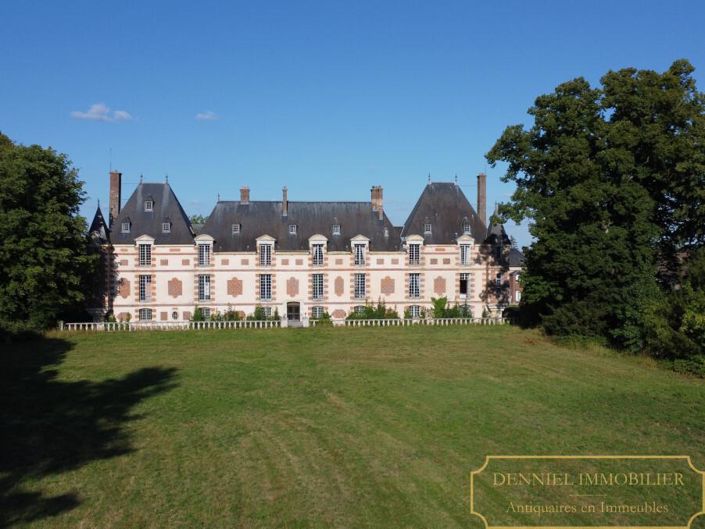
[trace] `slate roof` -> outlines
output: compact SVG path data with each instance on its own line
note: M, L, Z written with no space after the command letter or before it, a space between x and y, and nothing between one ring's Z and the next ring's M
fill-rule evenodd
M137 237L144 235L149 235L155 239L155 244L192 244L194 235L190 222L176 196L168 183L140 183L128 200L118 215L111 233L111 244L132 244ZM147 200L153 200L153 211L149 212L145 211L143 203ZM122 233L122 223L129 220L131 226L130 233ZM162 233L162 223L167 221L171 223L170 233Z
M276 239L277 250L309 250L309 237L317 234L324 235L328 240L327 251L350 251L350 238L361 235L370 239L370 251L398 250L402 247L398 233L386 215L380 221L377 212L373 211L371 202L316 202L288 201L288 216L282 216L282 201L251 201L245 204L238 201L219 201L209 216L207 221L200 233L214 237L214 251L254 251L256 247L256 238L266 234ZM332 235L332 227L335 223L341 226L341 235ZM232 234L232 224L241 224L240 234ZM297 235L289 234L289 225L297 225ZM385 238L385 227L388 234Z
M463 235L463 225L467 222L470 227L470 234L479 245L486 240L487 228L475 211L460 187L454 183L428 183L422 193L403 227L401 236L418 235L423 236L425 244L455 244L458 237ZM425 223L431 223L431 234L424 234L424 227Z
M92 239L102 243L105 243L109 241L109 230L106 222L99 205L98 206L88 232Z
M516 248L511 248L507 255L508 266L513 268L514 267L522 267L524 263L524 256L522 252Z

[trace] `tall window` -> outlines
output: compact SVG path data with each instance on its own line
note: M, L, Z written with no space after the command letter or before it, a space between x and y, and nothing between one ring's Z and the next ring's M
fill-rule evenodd
M366 273L355 273L354 292L354 297L358 299L365 298L366 294Z
M416 298L420 297L420 273L413 273L409 275L409 297Z
M142 302L147 302L151 300L151 275L139 275L139 300Z
M413 264L416 265L420 263L420 244L409 244L409 264Z
M323 244L312 244L312 264L316 266L323 265Z
M201 307L201 312L204 319L209 320L211 316L211 309L208 307L203 307L202 309Z
M151 244L139 244L139 266L151 266Z
M272 296L272 278L271 274L260 274L260 300L271 300Z
M463 245L460 245L460 261L461 265L466 265L470 264L470 245L465 244L461 244Z
M323 298L323 274L312 274L312 295L313 299L319 299Z
M462 228L464 234L469 234L470 232L470 225L468 222L464 222Z
M198 244L198 262L199 266L206 266L210 264L210 244Z
M468 290L469 274L467 273L461 273L459 279L459 291L460 295L466 295L468 294Z
M421 311L421 307L418 305L413 305L409 308L410 316L413 318L419 318L420 316Z
M365 244L354 244L354 265L365 265Z
M262 244L259 246L260 258L260 265L267 266L271 265L271 244Z
M198 275L198 297L199 301L207 301L211 299L211 279L210 275L202 274L204 275Z
M152 319L152 309L147 308L143 308L139 310L139 320L142 321L151 321Z
M318 319L322 317L324 312L324 307L320 306L313 306L311 310L312 318L314 319Z

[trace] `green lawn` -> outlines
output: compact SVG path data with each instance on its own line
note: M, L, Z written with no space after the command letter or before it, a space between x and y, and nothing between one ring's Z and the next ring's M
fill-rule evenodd
M705 468L705 381L665 371L646 359L622 357L598 348L583 350L554 345L534 333L507 326L326 329L295 329L66 335L53 334L40 342L8 347L0 354L0 526L82 528L367 528L483 528L481 521L469 513L469 471L480 466L486 454L690 454L698 467ZM702 516L693 527L705 527Z

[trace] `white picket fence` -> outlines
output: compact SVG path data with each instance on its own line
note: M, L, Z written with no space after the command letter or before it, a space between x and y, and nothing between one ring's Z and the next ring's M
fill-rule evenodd
M425 325L436 326L461 325L500 325L509 323L509 319L495 318L408 318L406 319L363 319L343 320L339 322L334 321L334 325L343 325L347 327L376 327L399 326ZM314 321L310 322L314 325L319 322Z
M201 321L179 322L96 322L60 323L59 331L107 332L128 331L174 330L196 330L219 329L246 329L253 328L260 329L281 327L281 321L277 320L255 321L243 320L241 321Z
M102 332L171 330L199 330L222 329L265 329L278 328L287 326L286 319L279 320L253 321L248 320L238 321L202 321L180 322L76 322L68 323L60 322L59 331ZM393 327L419 325L439 326L462 325L502 325L510 323L509 319L497 318L430 318L424 319L415 318L411 319L370 319L348 320L332 320L333 326L356 327ZM313 327L322 325L322 321L314 320L302 321L304 327L308 326Z

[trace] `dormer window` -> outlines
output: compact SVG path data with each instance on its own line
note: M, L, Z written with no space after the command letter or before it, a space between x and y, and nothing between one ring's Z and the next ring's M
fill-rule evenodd
M288 226L288 233L291 235L296 235L297 233L297 225L293 224L292 224Z
M210 251L211 249L210 244L198 244L198 266L208 266L210 263Z
M241 224L237 223L233 224L232 225L232 234L235 235L240 233L241 229Z
M147 212L152 212L153 210L154 203L153 200L149 199L144 201L144 211Z
M324 261L323 244L317 243L312 245L312 264L315 266L319 266L323 265Z
M466 221L468 220L464 220L462 227L463 234L470 234L470 226L469 222Z
M432 232L432 227L431 223L424 223L424 234L431 234Z
M409 264L416 265L420 264L420 244L409 244Z
M162 223L162 233L170 233L171 229L171 223L167 221L163 222Z
M129 221L124 221L126 222L122 222L121 229L121 233L130 233L131 226Z
M332 227L332 235L340 235L341 233L341 226L338 224L333 224Z
M259 244L259 264L262 266L270 266L272 263L271 257L272 257L272 244Z
M359 243L354 245L354 265L365 265L365 244Z
M387 238L389 237L389 231L388 227L385 227L384 230L384 237Z

